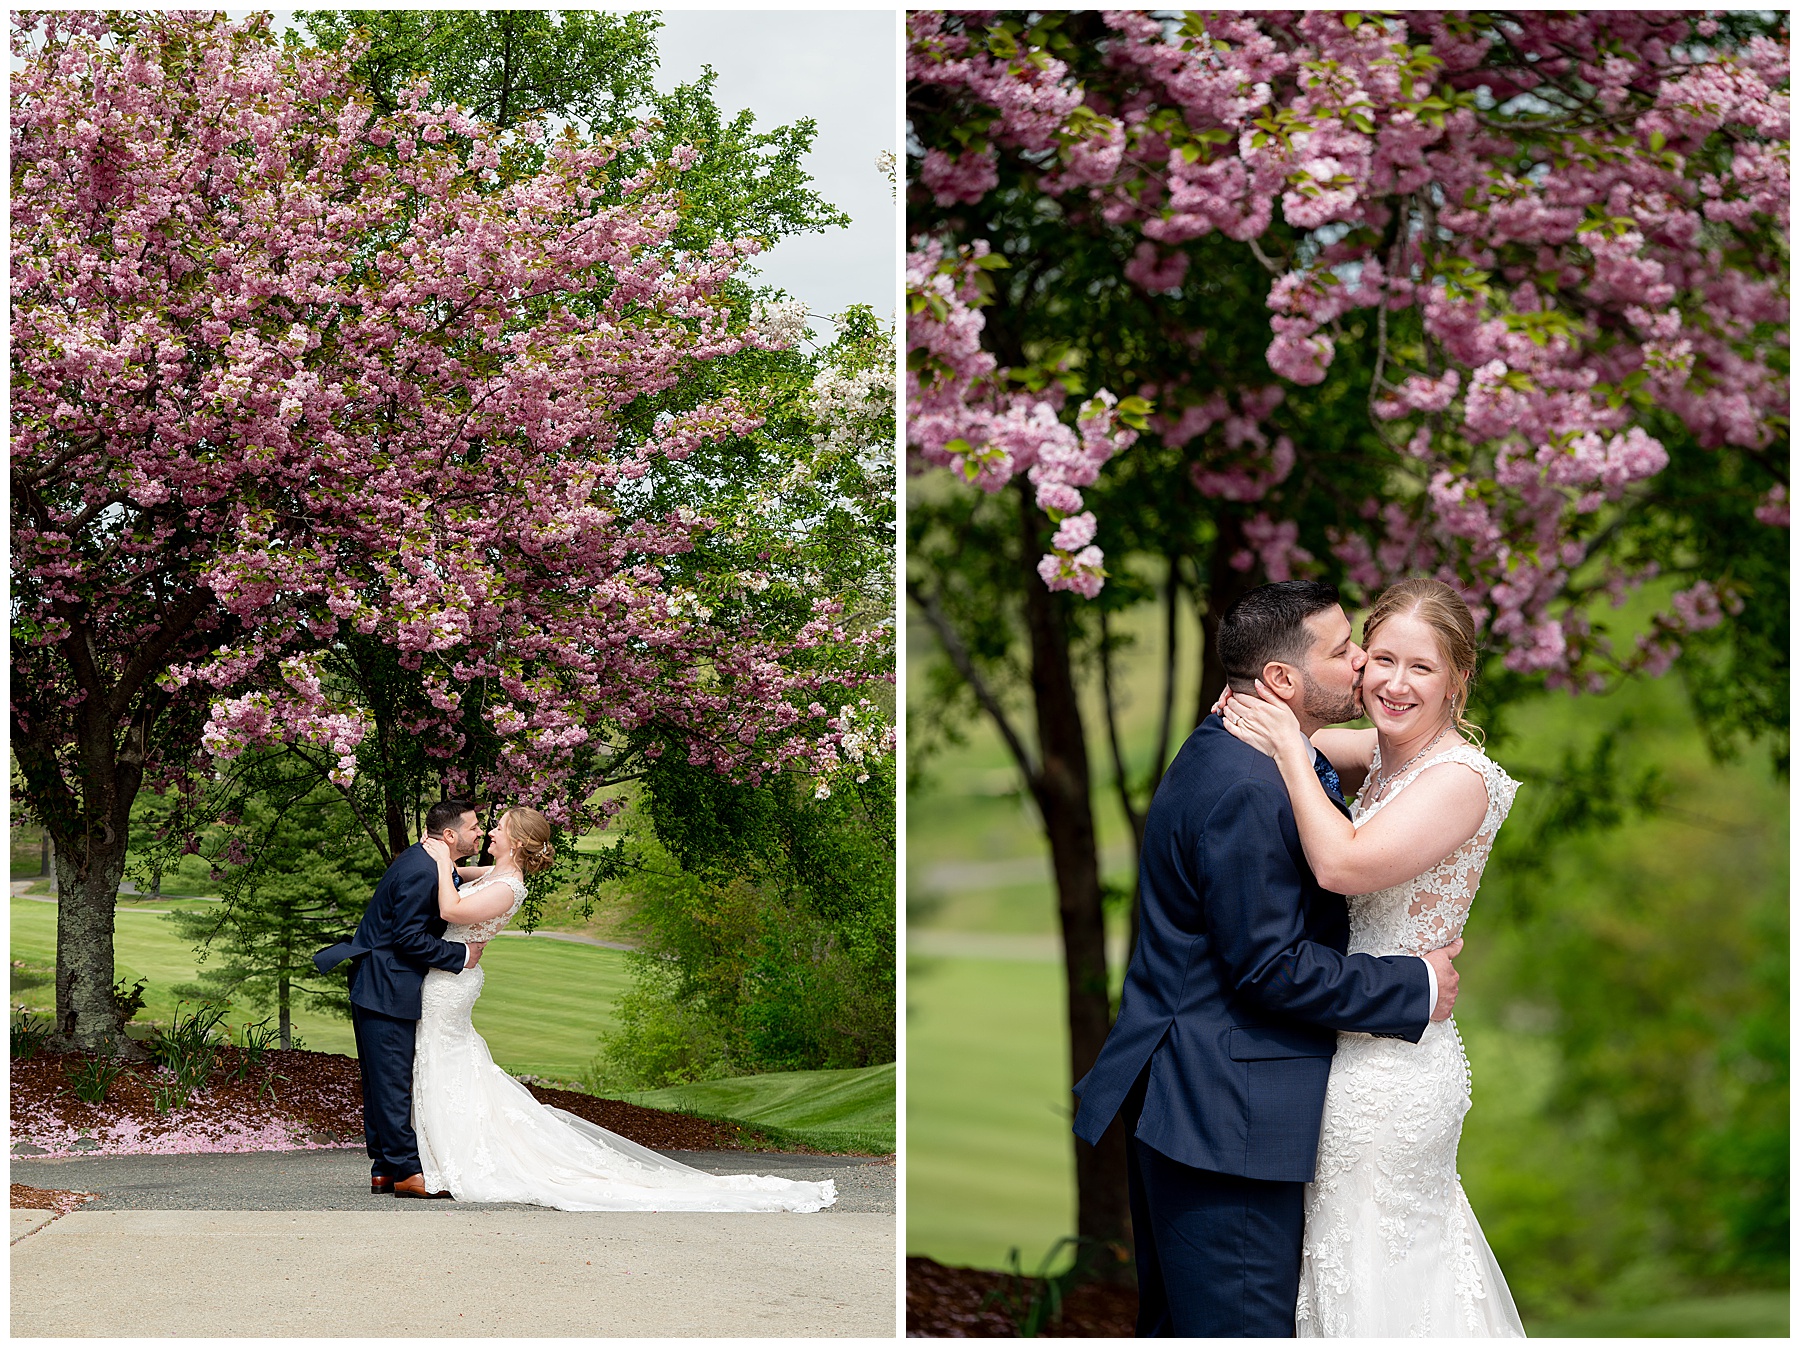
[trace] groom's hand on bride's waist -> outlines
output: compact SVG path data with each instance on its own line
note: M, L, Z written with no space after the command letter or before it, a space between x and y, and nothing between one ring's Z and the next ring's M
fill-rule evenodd
M1436 976L1437 988L1437 1000L1429 1019L1435 1022L1449 1019L1458 992L1458 976L1451 961L1461 952L1463 941L1459 938L1446 947L1426 952L1423 957L1431 967Z
M473 968L478 964L486 942L465 942L468 952L468 956L465 968Z

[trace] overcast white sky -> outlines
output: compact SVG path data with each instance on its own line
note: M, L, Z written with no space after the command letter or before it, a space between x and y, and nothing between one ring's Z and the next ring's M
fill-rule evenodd
M870 304L882 317L892 317L899 261L895 223L898 209L885 177L874 167L878 151L899 151L896 63L897 27L892 10L661 10L659 89L666 91L696 78L708 63L719 73L715 98L727 119L748 107L762 130L810 116L817 122L817 137L805 164L821 194L852 217L850 227L791 238L757 260L762 279L805 301L813 314L834 314L855 303ZM289 26L292 11L276 10L277 27ZM232 18L242 18L248 10L228 10Z
M771 128L811 115L819 131L806 165L822 195L852 217L851 227L789 239L759 259L763 278L805 301L814 313L836 313L853 303L869 304L883 317L892 316L898 266L895 204L887 180L874 168L877 152L898 150L895 19L891 11L664 11L658 49L662 64L657 86L665 91L696 78L707 63L718 72L717 101L726 116L746 107L755 113L758 127Z

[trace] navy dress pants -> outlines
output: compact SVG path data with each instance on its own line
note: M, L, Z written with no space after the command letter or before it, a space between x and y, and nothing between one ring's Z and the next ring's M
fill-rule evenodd
M1199 1169L1174 1161L1128 1135L1128 1176L1139 1291L1138 1337L1294 1337L1304 1218L1304 1183L1256 1180ZM1134 1134L1149 1074L1147 1068L1121 1111Z
M352 1003L352 1018L361 1075L366 1148L371 1161L371 1174L400 1180L419 1173L422 1169L411 1117L416 1021L396 1018Z

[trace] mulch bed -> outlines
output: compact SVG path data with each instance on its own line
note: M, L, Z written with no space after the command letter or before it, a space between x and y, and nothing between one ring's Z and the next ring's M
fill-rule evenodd
M11 1183L11 1207L17 1209L29 1209L55 1212L59 1215L65 1215L99 1196L83 1191L45 1189L20 1183Z
M931 1259L917 1256L906 1259L906 1332L908 1337L1020 1337L1019 1325L1034 1300L1043 1297L1042 1280L990 1270L944 1266ZM1089 1282L1073 1289L1062 1300L1059 1316L1038 1330L1041 1337L1133 1337L1138 1301L1133 1287Z
M11 1062L11 1140L13 1157L219 1152L363 1146L360 1081L354 1057L303 1050L269 1050L245 1081L232 1079L242 1050L221 1046L210 1078L185 1106L160 1114L155 1107L156 1092L171 1082L170 1074L150 1064L126 1064L102 1103L90 1104L77 1099L69 1075L89 1060L86 1054L42 1052L28 1060ZM767 1140L745 1128L528 1083L537 1098L656 1150L771 1150Z

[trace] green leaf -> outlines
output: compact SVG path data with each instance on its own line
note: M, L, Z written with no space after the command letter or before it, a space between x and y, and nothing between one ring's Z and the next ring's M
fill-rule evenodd
M1365 21L1365 16L1359 12L1348 12L1343 17L1344 26L1348 29L1353 31L1359 28Z
M1154 405L1146 399L1135 395L1122 399L1115 410L1116 418L1125 425L1140 432L1148 429L1148 416L1154 409Z
M1666 144L1666 135L1660 130L1653 130L1649 139L1649 145L1652 152L1657 153L1661 152Z
M989 270L1010 269L1010 263L1002 253L991 252L976 260L976 266L983 270Z

